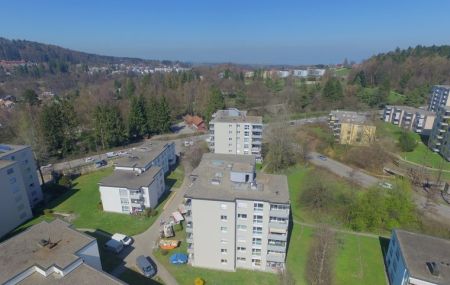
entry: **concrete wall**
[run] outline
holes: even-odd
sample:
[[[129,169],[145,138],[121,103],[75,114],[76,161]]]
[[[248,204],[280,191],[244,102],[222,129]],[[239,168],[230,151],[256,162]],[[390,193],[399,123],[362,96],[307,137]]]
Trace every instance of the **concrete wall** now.
[[[9,166],[0,169],[0,237],[6,234],[27,220],[32,218],[32,214],[25,185],[24,185],[21,171],[20,162],[17,162]]]

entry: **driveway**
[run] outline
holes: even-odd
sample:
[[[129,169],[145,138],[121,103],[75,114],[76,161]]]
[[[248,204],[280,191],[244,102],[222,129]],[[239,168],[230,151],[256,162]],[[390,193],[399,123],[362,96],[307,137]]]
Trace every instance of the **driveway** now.
[[[319,153],[311,152],[309,156],[309,161],[315,165],[323,167],[330,171],[339,176],[350,180],[356,182],[362,186],[367,188],[375,185],[381,181],[374,177],[369,175],[358,169],[351,167],[327,157],[324,159],[318,158],[323,155]]]

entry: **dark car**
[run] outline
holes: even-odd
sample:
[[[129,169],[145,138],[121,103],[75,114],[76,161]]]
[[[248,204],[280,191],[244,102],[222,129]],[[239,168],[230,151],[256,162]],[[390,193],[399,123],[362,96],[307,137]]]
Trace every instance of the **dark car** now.
[[[326,161],[327,159],[327,157],[323,155],[318,155],[318,158],[323,161]]]
[[[156,273],[156,271],[155,267],[149,259],[143,255],[139,256],[138,256],[136,260],[136,265],[141,273],[145,276],[149,278],[153,277]]]
[[[95,162],[95,167],[97,168],[107,165],[107,164],[106,160],[98,160],[96,161]]]

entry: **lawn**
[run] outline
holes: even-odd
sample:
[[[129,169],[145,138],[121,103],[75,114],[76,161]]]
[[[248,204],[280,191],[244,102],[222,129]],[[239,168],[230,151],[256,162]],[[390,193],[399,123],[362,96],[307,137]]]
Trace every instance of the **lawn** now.
[[[337,68],[335,71],[335,75],[339,77],[347,77],[349,74],[351,70],[352,69],[344,67],[342,68]]]
[[[165,182],[168,187],[169,185],[169,188],[178,188],[182,185],[184,178],[184,168],[182,164],[180,163],[177,167],[177,168],[172,171],[166,178]]]
[[[397,92],[391,90],[387,98],[387,100],[388,104],[395,105],[399,105],[404,104],[405,98],[405,96],[404,95]]]

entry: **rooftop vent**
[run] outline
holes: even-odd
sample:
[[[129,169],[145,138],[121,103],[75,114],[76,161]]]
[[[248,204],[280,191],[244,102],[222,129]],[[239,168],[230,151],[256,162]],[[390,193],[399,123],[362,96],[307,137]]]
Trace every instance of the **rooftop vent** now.
[[[47,248],[51,249],[57,246],[58,244],[61,240],[60,240],[56,242],[52,242],[50,238],[50,237],[47,239],[43,239],[39,240],[38,244],[43,248]]]
[[[426,263],[429,270],[431,274],[435,276],[439,276],[440,275],[440,271],[439,264],[433,261],[434,262],[428,262]]]
[[[214,177],[216,178],[212,178],[211,180],[211,184],[215,185],[219,185],[221,182],[220,178]]]

